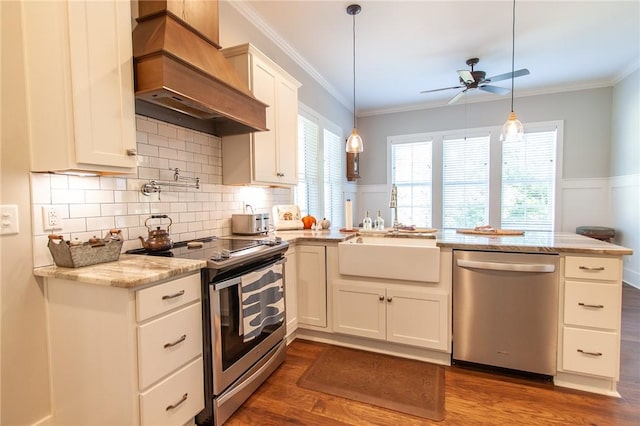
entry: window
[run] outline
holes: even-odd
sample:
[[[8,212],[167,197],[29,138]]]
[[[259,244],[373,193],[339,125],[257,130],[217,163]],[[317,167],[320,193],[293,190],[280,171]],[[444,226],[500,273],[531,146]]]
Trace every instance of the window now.
[[[341,160],[345,153],[343,143],[340,136],[326,129],[325,128],[323,137],[324,151],[324,213],[323,218],[329,219],[332,224],[341,224],[344,217],[343,210],[344,205],[342,184],[343,180],[343,169]]]
[[[340,129],[310,109],[300,104],[298,120],[298,183],[295,193],[294,202],[300,206],[302,215],[311,214],[319,220],[323,218],[329,219],[334,226],[342,226],[344,219],[344,208],[342,183],[344,179],[344,139]]]
[[[318,123],[300,115],[298,117],[298,183],[295,194],[295,202],[300,207],[302,216],[319,211],[319,183],[320,181],[319,170],[318,147],[319,127]]]
[[[531,231],[554,231],[556,212],[556,180],[560,178],[561,169],[557,157],[562,150],[563,123],[559,121],[526,124],[524,142],[499,142],[500,127],[482,128],[409,135],[393,136],[388,138],[389,182],[398,186],[398,219],[401,224],[448,229],[469,228],[485,225],[501,228]]]
[[[398,196],[398,223],[406,225],[414,225],[420,227],[430,227],[432,222],[432,140],[412,141],[408,139],[399,138],[391,143],[391,182],[397,186]]]
[[[556,130],[544,132],[526,133],[523,141],[504,142],[502,149],[502,180],[501,227],[508,229],[535,230],[553,230],[556,157]]]
[[[443,145],[443,228],[471,228],[488,224],[489,220],[489,158],[490,138],[488,134],[481,137],[449,139],[444,138]]]

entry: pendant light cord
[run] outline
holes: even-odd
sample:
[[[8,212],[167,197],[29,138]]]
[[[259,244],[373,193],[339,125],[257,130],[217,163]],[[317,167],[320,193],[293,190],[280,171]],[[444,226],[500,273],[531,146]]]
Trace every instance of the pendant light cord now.
[[[511,112],[513,112],[514,98],[514,70],[515,42],[515,0],[513,0],[512,23],[512,64],[511,99]]]
[[[355,17],[355,12],[352,16],[353,20],[353,128],[356,129],[356,40]]]

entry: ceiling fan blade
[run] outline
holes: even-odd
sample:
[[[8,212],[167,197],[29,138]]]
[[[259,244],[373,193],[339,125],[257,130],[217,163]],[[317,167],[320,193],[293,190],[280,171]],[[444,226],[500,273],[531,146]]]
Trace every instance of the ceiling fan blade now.
[[[498,94],[503,95],[510,93],[510,89],[497,86],[485,85],[481,85],[483,86],[478,86],[478,89],[489,92]]]
[[[457,73],[458,73],[461,80],[462,81],[466,84],[470,84],[474,82],[475,81],[473,76],[471,72],[467,70],[458,70]]]
[[[490,77],[485,79],[486,82],[495,82],[512,78],[512,72],[507,72],[509,73],[506,73]],[[529,75],[530,73],[528,69],[521,69],[513,72],[513,79],[514,78],[522,76]]]
[[[451,87],[437,89],[427,90],[419,92],[419,93],[423,94],[426,93],[442,91],[447,90],[453,89],[457,89],[465,87],[466,86],[455,86]]]
[[[454,103],[458,100],[464,95],[467,90],[468,89],[464,89],[457,94],[451,99],[449,100],[448,104],[450,104]]]

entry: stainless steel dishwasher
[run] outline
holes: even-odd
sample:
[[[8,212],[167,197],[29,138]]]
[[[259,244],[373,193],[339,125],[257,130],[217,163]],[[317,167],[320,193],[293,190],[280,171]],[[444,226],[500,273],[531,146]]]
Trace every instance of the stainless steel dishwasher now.
[[[454,255],[453,288],[453,361],[462,361],[546,375],[556,375],[558,291],[558,256],[550,254],[530,254],[455,250]]]

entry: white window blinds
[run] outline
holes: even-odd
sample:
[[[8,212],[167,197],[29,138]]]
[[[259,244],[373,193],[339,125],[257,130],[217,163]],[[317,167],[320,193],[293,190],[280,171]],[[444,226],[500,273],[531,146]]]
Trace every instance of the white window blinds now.
[[[523,141],[504,142],[502,146],[502,183],[501,226],[507,229],[538,230],[553,231],[554,207],[554,194],[556,170],[556,152],[557,130],[543,132],[526,133]]]
[[[318,150],[319,127],[317,123],[299,114],[298,119],[298,183],[295,194],[295,202],[300,207],[302,215],[311,214],[316,214],[319,210],[319,183],[320,185]]]
[[[443,228],[471,228],[488,224],[489,220],[489,162],[490,136],[486,136],[454,139],[443,138]]]
[[[344,146],[339,135],[325,129],[323,133],[324,159],[324,214],[323,218],[328,218],[333,225],[341,225],[344,219],[343,210],[343,190],[342,186],[343,178],[343,173],[342,158],[344,155]]]
[[[398,222],[403,225],[414,225],[418,227],[431,227],[432,219],[432,141],[428,140],[416,142],[404,142],[400,140],[391,144],[391,182],[397,186],[398,192]]]

